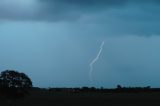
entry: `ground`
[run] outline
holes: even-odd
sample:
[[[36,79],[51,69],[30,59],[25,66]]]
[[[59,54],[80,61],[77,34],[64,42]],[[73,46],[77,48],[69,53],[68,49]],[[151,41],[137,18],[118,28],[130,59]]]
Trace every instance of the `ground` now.
[[[42,90],[34,90],[26,97],[25,98],[12,101],[1,100],[0,105],[3,106],[116,106],[120,105],[125,106],[151,106],[160,105],[160,92],[154,92],[128,93],[112,93],[94,92],[71,92],[61,92]]]

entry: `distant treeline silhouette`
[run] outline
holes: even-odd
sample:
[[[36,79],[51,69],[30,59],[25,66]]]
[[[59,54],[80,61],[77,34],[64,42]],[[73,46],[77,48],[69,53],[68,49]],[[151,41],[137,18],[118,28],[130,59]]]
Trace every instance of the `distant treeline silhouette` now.
[[[124,93],[122,92],[126,93],[124,92],[129,93],[133,93],[148,92],[160,92],[160,88],[151,88],[150,86],[142,87],[122,87],[121,85],[117,85],[117,87],[115,88],[110,88],[112,89],[106,88],[100,87],[102,88],[89,87],[73,88],[50,88],[46,89],[48,88],[45,88],[41,89],[43,88],[34,87],[33,90],[42,90],[52,92],[63,92],[78,93],[93,92],[108,93]]]

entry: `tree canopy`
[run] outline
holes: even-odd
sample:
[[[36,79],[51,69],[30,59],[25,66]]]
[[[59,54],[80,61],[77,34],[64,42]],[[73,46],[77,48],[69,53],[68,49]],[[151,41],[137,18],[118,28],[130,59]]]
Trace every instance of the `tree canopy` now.
[[[21,97],[28,93],[28,89],[32,87],[32,82],[31,80],[26,74],[22,73],[12,70],[8,70],[1,72],[0,77],[0,93],[8,97],[14,98],[19,97]]]
[[[32,87],[32,81],[31,80],[26,74],[17,72],[18,71],[11,70],[8,70],[1,72],[0,77],[0,82],[2,87],[13,88],[28,88]]]

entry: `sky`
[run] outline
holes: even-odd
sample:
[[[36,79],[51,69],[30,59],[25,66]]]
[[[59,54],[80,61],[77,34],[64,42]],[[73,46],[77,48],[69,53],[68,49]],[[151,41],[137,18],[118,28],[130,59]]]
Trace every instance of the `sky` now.
[[[0,71],[9,70],[15,70],[26,73],[32,80],[34,86],[43,87],[77,87],[88,86],[112,88],[116,87],[119,84],[123,86],[145,86],[160,87],[160,64],[160,29],[160,0],[0,0]],[[105,42],[98,60],[93,64],[92,81],[90,79],[90,63],[95,59],[99,52],[102,42]]]

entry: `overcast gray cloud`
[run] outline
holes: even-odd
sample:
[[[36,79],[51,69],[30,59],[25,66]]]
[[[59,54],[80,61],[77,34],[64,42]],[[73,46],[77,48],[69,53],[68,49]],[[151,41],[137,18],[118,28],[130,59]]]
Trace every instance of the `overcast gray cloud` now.
[[[22,0],[1,0],[0,3],[0,17],[1,19],[12,20],[21,20],[21,21],[25,20],[29,20],[40,21],[38,20],[47,21],[58,21],[71,20],[75,20],[80,19],[84,14],[86,15],[90,15],[88,14],[92,13],[96,14],[98,12],[102,11],[106,11],[109,9],[124,7],[128,5],[134,4],[136,9],[136,5],[140,5],[142,6],[147,3],[150,4],[150,8],[155,5],[159,4],[159,0],[26,0],[28,1]]]
[[[49,3],[57,3],[71,5],[76,5],[87,6],[91,7],[92,6],[99,6],[103,5],[108,6],[116,6],[120,5],[123,6],[124,4],[133,3],[159,3],[160,1],[158,0],[40,0],[38,1]]]
[[[159,0],[26,0],[1,0],[0,3],[0,20],[2,21],[6,20],[15,21],[21,21],[44,22],[53,22],[51,23],[59,22],[63,22],[68,23],[68,26],[72,27],[72,29],[84,35],[88,34],[87,36],[95,36],[99,35],[104,36],[102,35],[108,36],[119,35],[117,36],[124,35],[135,35],[144,36],[159,35],[160,33],[159,29],[160,25],[160,20],[159,22],[160,16],[160,11]]]

